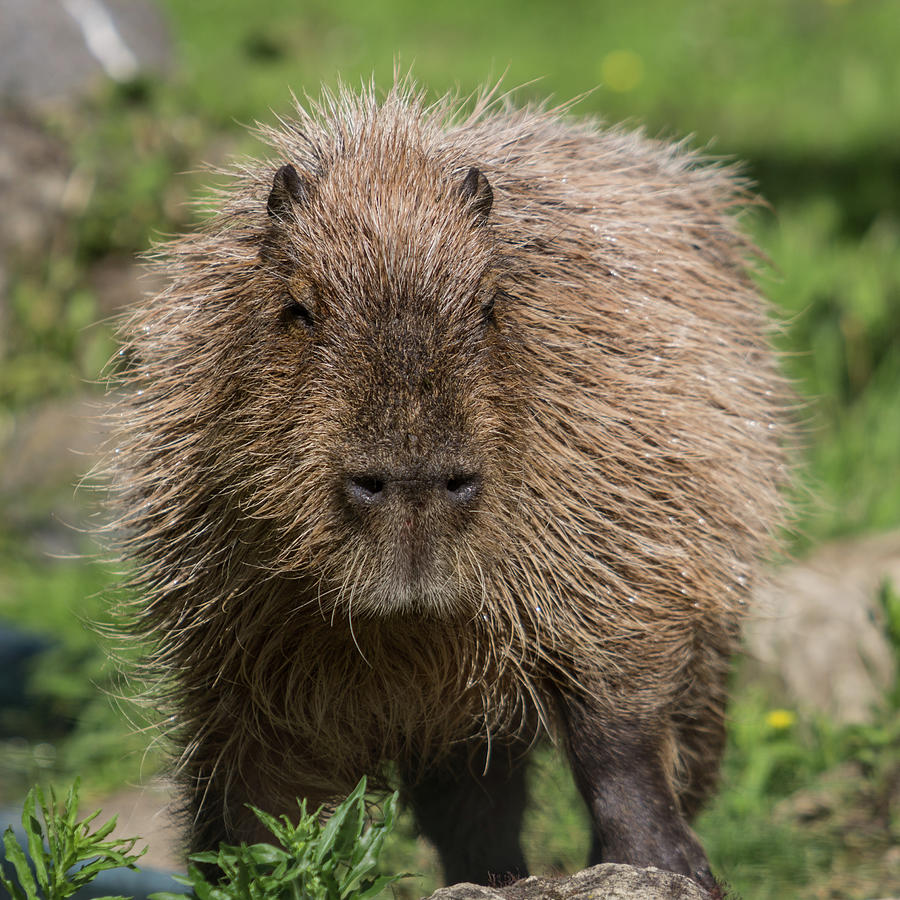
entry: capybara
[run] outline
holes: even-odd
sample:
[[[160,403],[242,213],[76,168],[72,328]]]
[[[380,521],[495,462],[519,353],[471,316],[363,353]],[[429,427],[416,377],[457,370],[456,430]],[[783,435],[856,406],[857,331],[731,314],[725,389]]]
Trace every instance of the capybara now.
[[[594,823],[592,859],[670,868],[715,890],[706,857],[688,823],[714,786],[723,745],[727,677],[748,595],[783,522],[789,399],[773,350],[766,306],[750,274],[756,252],[734,220],[752,196],[735,170],[677,145],[485,92],[473,100],[427,102],[412,82],[400,80],[386,93],[340,89],[262,131],[274,156],[239,166],[204,227],[157,250],[169,286],[133,311],[126,323],[113,459],[115,523],[137,587],[132,627],[149,645],[146,676],[177,750],[194,851],[260,836],[248,802],[278,814],[340,798],[365,773],[382,785],[401,781],[421,827],[440,853],[447,881],[506,879],[526,872],[519,836],[526,759],[534,741],[549,733],[563,746]]]

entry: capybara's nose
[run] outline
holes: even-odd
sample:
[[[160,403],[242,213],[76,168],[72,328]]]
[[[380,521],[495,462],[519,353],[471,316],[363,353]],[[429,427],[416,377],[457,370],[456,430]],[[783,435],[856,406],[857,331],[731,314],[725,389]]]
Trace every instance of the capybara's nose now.
[[[345,492],[352,505],[363,507],[368,507],[380,502],[384,497],[385,479],[381,476],[363,473],[346,477]]]
[[[482,486],[481,476],[476,472],[451,470],[434,474],[400,472],[364,472],[347,475],[344,485],[345,495],[352,506],[363,508],[374,506],[398,494],[410,502],[422,502],[432,498],[438,498],[456,507],[461,508],[472,505],[480,495]]]
[[[454,474],[443,482],[443,489],[448,500],[455,505],[462,506],[470,505],[477,499],[481,491],[481,477],[475,473],[467,472]]]

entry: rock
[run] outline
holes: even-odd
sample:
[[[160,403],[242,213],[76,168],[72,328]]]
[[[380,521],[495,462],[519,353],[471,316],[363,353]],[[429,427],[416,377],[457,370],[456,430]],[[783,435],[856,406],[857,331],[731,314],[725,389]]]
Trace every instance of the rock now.
[[[0,0],[0,99],[30,108],[35,104],[63,101],[81,96],[104,76],[125,82],[143,71],[166,68],[171,58],[170,42],[164,21],[155,3],[144,0]]]
[[[686,877],[654,868],[636,868],[632,866],[608,863],[592,867],[568,877],[560,878],[529,877],[503,889],[464,884],[441,888],[426,900],[706,900],[710,894]]]
[[[757,596],[757,616],[746,628],[747,659],[741,676],[751,682],[765,684],[787,706],[825,715],[840,723],[857,723],[869,721],[895,678],[896,661],[886,635],[883,613],[877,599],[879,588],[886,577],[900,590],[900,531],[825,544],[805,561],[783,568]]]
[[[506,894],[497,889],[466,883],[462,883],[440,889],[424,900],[504,900]]]

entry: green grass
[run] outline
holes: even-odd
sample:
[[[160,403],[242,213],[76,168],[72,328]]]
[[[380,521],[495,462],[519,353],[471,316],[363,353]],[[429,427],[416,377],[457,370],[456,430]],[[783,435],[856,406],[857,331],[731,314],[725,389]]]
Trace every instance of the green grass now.
[[[900,523],[900,480],[889,475],[900,471],[900,218],[888,211],[877,213],[862,235],[848,234],[842,226],[840,198],[821,192],[779,208],[778,215],[757,223],[758,240],[772,258],[773,268],[761,281],[786,325],[780,344],[785,354],[785,367],[807,405],[801,413],[803,437],[809,462],[809,482],[818,501],[798,524],[807,541],[891,527]]]
[[[48,798],[38,785],[29,790],[23,805],[22,823],[26,836],[26,846],[20,845],[11,826],[5,829],[3,837],[6,860],[15,872],[15,878],[8,878],[6,866],[0,867],[0,883],[11,900],[65,900],[88,885],[100,872],[117,868],[135,869],[144,851],[133,853],[137,838],[104,840],[115,829],[115,818],[101,825],[96,822],[99,811],[79,821],[77,816],[79,783],[77,779],[70,787],[61,803],[51,787]]]
[[[746,3],[654,0],[625,4],[607,0],[569,0],[562,4],[501,0],[491,4],[442,0],[424,6],[407,0],[361,4],[348,0],[310,0],[300,8],[289,0],[263,0],[254,4],[254,16],[246,17],[241,1],[183,3],[167,0],[185,62],[181,78],[191,103],[226,122],[232,117],[248,121],[287,106],[284,85],[315,91],[320,80],[333,84],[339,74],[351,82],[375,73],[382,84],[389,81],[395,60],[414,69],[420,79],[438,92],[459,85],[466,90],[505,72],[510,86],[540,80],[527,93],[567,98],[598,88],[584,106],[615,119],[637,116],[655,130],[694,132],[704,141],[716,136],[728,147],[772,148],[835,153],[867,143],[888,146],[900,133],[900,121],[885,114],[900,91],[900,71],[895,54],[896,10],[892,2],[828,2],[824,0],[758,0]],[[610,55],[625,50],[637,59],[638,78],[623,77]]]

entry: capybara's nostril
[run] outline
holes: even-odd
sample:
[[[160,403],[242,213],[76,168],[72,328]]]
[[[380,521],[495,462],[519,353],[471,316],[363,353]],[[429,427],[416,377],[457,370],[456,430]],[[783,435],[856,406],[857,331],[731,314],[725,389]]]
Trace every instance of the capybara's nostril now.
[[[382,500],[384,489],[384,479],[376,475],[364,474],[347,477],[345,485],[346,493],[350,501],[357,506],[370,506]]]
[[[478,475],[470,473],[453,475],[445,481],[445,487],[448,498],[455,504],[464,505],[469,504],[476,500],[481,491],[481,480]]]

